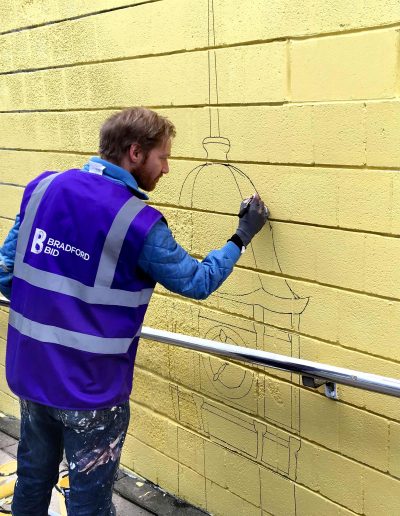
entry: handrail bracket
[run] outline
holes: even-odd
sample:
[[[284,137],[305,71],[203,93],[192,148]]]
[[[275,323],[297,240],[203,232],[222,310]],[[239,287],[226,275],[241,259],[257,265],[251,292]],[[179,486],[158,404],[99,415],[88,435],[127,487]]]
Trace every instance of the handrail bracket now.
[[[339,399],[337,389],[337,384],[322,378],[314,377],[306,375],[302,375],[302,382],[303,386],[310,388],[317,389],[323,385],[325,389],[325,396],[331,399],[337,400]]]

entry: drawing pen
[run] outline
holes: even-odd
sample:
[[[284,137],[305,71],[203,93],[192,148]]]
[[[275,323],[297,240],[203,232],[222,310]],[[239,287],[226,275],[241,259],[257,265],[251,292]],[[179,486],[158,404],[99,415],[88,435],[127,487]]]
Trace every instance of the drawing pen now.
[[[246,203],[243,207],[239,212],[238,217],[241,218],[248,212],[250,205],[254,197],[254,195],[252,195],[246,202]]]

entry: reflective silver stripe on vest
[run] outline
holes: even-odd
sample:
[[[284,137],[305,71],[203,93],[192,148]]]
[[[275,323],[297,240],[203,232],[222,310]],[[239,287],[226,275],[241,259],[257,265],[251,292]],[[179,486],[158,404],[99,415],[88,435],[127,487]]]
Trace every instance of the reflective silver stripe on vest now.
[[[114,277],[120,252],[127,232],[132,221],[146,205],[144,202],[134,197],[128,200],[118,212],[106,238],[101,256],[94,286],[88,286],[76,280],[60,275],[35,268],[23,261],[27,248],[35,217],[43,196],[53,179],[63,172],[60,172],[47,177],[40,181],[33,192],[27,206],[25,216],[19,231],[15,262],[14,275],[19,278],[34,286],[75,297],[85,302],[97,304],[122,306],[134,308],[149,303],[154,288],[144,289],[134,292],[117,289],[110,289],[111,284]]]
[[[131,197],[122,207],[119,211],[112,224],[105,241],[95,281],[94,286],[111,287],[113,281],[116,268],[121,249],[127,232],[133,220],[140,211],[146,206],[144,202],[135,197]]]
[[[74,297],[88,303],[108,305],[114,305],[134,308],[144,304],[148,304],[153,292],[152,288],[145,289],[135,292],[126,291],[117,289],[110,289],[106,287],[89,287],[76,280],[53,273],[37,269],[25,263],[21,263],[17,272],[13,274],[19,278],[24,280],[33,286]]]
[[[24,335],[41,342],[56,344],[82,351],[101,354],[120,354],[128,352],[133,339],[141,335],[141,327],[133,338],[104,338],[81,333],[39,323],[26,318],[14,310],[10,310],[9,319],[9,324]]]
[[[61,174],[61,172],[48,176],[40,181],[34,190],[27,205],[23,221],[19,229],[18,234],[17,246],[15,262],[15,269],[22,263],[29,241],[29,239],[32,229],[34,220],[41,200],[49,185],[55,178]]]

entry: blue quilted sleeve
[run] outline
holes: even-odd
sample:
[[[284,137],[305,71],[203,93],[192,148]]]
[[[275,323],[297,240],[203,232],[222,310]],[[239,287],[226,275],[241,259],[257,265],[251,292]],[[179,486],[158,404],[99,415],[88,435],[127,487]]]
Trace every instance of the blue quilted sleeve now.
[[[147,236],[143,249],[139,258],[139,267],[154,280],[169,290],[183,296],[195,299],[205,299],[217,289],[231,273],[240,256],[240,249],[231,241],[224,245],[221,249],[212,251],[200,262],[191,256],[177,243],[168,227],[163,221],[158,221]]]
[[[10,299],[11,293],[11,288],[16,250],[18,234],[20,225],[20,216],[17,215],[14,225],[10,231],[3,245],[0,249],[0,291],[6,298]]]

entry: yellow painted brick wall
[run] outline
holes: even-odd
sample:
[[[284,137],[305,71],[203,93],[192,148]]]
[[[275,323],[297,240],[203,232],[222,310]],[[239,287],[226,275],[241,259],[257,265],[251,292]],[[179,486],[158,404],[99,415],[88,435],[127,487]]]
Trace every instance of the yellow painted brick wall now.
[[[221,135],[230,139],[229,171],[247,195],[257,189],[271,208],[271,225],[262,231],[221,290],[202,303],[181,299],[158,286],[148,313],[146,325],[379,374],[400,378],[400,274],[398,264],[400,252],[400,100],[399,95],[400,3],[396,0],[213,0],[215,36],[208,47],[208,0],[77,0],[5,0],[0,5],[0,234],[2,240],[12,225],[26,183],[45,169],[60,170],[83,164],[96,151],[99,124],[116,109],[138,104],[150,107],[174,120],[178,130],[169,173],[150,200],[164,212],[177,239],[198,259],[232,235],[237,223],[237,186],[216,181],[227,168],[217,164],[202,169],[192,183],[190,172],[207,161],[202,139],[210,135],[210,121],[219,116]],[[330,401],[321,392],[302,388],[296,375],[234,363],[143,340],[138,355],[132,399],[132,419],[123,456],[123,465],[175,494],[216,515],[299,516],[398,516],[400,495],[400,417],[398,399],[339,386],[340,401]],[[17,415],[18,402],[5,386],[4,363],[7,310],[0,310],[0,410]],[[218,92],[209,108],[209,54],[217,63]]]

